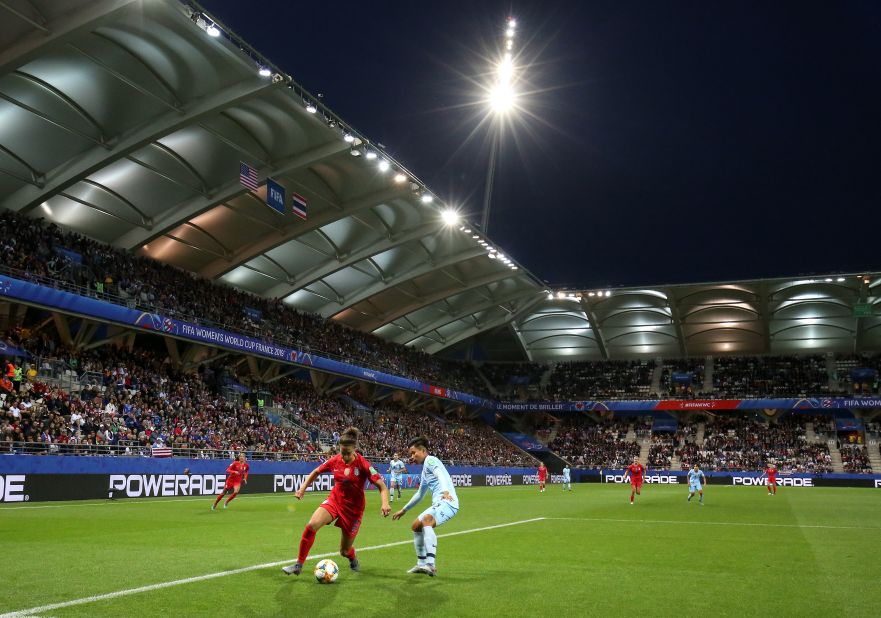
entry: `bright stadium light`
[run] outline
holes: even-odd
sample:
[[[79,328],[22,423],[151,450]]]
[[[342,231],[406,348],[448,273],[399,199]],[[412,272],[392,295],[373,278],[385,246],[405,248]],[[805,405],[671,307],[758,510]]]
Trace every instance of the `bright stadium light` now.
[[[441,215],[444,222],[447,226],[453,226],[459,223],[460,217],[458,213],[454,210],[449,208],[442,211]]]
[[[385,172],[389,170],[390,166],[389,162],[385,160],[381,160],[378,164],[378,168],[381,172]]]
[[[210,36],[214,38],[220,37],[221,33],[221,31],[214,24],[210,24],[206,30],[206,33]]]
[[[845,278],[843,277],[839,277],[835,280],[838,282],[844,282],[845,280]]]
[[[265,67],[260,67],[259,71],[259,75],[263,77],[267,77],[271,76],[271,71],[269,68]]]
[[[407,180],[407,176],[401,173],[397,173],[394,178],[394,181],[399,184],[403,183]]]
[[[368,160],[372,160],[377,158],[377,153],[371,150],[370,150],[366,153],[366,157]]]
[[[348,143],[353,143],[355,139],[354,136],[349,133],[345,133],[344,136],[344,141]]]
[[[427,193],[426,193],[421,196],[421,201],[426,204],[431,203],[433,200],[433,196]]]
[[[491,253],[489,253],[488,256],[491,259],[497,259],[497,256],[495,254]]]
[[[315,114],[317,111],[317,106],[313,103],[310,100],[308,103],[307,101],[305,108],[307,112],[311,114]]]

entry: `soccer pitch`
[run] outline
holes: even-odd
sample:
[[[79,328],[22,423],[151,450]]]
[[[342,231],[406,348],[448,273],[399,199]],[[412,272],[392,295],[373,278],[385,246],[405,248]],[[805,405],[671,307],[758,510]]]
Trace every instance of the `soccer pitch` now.
[[[337,527],[322,528],[303,576],[285,577],[279,566],[293,561],[304,524],[324,495],[314,493],[298,503],[289,495],[240,495],[227,510],[210,511],[211,497],[120,501],[52,503],[0,507],[0,536],[5,560],[0,615],[41,616],[199,615],[244,616],[429,616],[792,615],[878,615],[881,610],[881,493],[867,489],[819,488],[780,489],[776,497],[767,496],[764,488],[707,487],[705,506],[686,502],[685,487],[646,486],[636,505],[628,505],[629,487],[584,483],[568,494],[554,484],[542,495],[533,487],[459,489],[460,515],[439,529],[438,578],[405,573],[416,562],[409,526],[419,507],[399,522],[381,518],[377,491],[368,491],[368,508],[357,542],[362,572],[350,573],[347,561],[335,554],[340,539]],[[342,570],[337,584],[317,585],[310,572],[318,557],[332,554]]]

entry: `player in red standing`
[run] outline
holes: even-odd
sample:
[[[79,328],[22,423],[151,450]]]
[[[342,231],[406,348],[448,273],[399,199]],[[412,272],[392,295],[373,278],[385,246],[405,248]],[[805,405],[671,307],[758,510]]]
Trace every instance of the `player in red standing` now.
[[[368,480],[379,488],[381,495],[381,511],[384,518],[390,514],[389,491],[382,477],[363,456],[356,452],[359,431],[352,426],[342,433],[339,443],[340,452],[313,470],[296,492],[295,496],[299,501],[318,475],[330,472],[334,477],[334,486],[330,494],[313,513],[301,536],[298,558],[295,564],[283,567],[283,572],[288,575],[299,575],[320,528],[336,520],[335,525],[341,529],[340,554],[348,559],[352,570],[358,572],[360,565],[353,545],[359,530],[365,507],[364,485]]]
[[[766,475],[768,479],[767,486],[768,495],[776,495],[777,483],[777,469],[775,464],[768,464],[767,468],[763,472],[763,473],[759,478],[765,477]]]
[[[222,492],[218,495],[211,509],[215,510],[217,505],[226,493],[231,490],[232,493],[225,503],[223,508],[226,509],[229,503],[236,497],[240,490],[242,483],[247,483],[249,468],[244,452],[240,452],[237,460],[232,462],[228,467],[226,471],[227,477],[225,485]]]
[[[638,457],[633,457],[633,463],[626,468],[623,480],[626,481],[629,475],[631,487],[630,505],[634,505],[634,495],[641,495],[641,489],[646,470],[646,469],[640,462]]]
[[[541,462],[538,468],[538,479],[539,483],[540,493],[544,493],[546,483],[548,470],[543,462]]]

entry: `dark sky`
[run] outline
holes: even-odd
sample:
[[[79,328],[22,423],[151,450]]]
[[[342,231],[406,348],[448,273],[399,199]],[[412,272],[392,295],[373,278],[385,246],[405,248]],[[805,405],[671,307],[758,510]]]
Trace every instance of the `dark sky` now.
[[[504,136],[495,178],[489,236],[533,273],[551,283],[591,287],[716,280],[881,269],[881,2],[554,1],[316,2],[205,0],[204,6],[313,93],[323,92],[330,108],[387,150],[447,201],[460,201],[478,222],[489,156],[487,127],[467,141],[480,120],[473,81],[485,82],[485,55],[501,42],[503,21],[510,13],[518,19],[517,42],[527,89],[537,91],[522,102],[527,111]]]

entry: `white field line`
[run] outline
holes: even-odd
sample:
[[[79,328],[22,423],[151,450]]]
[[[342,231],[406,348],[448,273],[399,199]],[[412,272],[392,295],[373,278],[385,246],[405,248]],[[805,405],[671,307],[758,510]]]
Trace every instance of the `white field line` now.
[[[0,614],[0,618],[24,618],[32,615],[63,608],[106,600],[197,582],[258,570],[291,564],[292,560],[287,560],[264,563],[240,568],[138,587],[56,603]],[[544,520],[544,517],[528,519],[488,526],[438,535],[439,538],[444,538],[530,523]],[[358,548],[359,553],[414,543],[410,540]],[[311,559],[319,559],[337,556],[339,552],[333,552],[310,556]]]
[[[727,526],[762,527],[824,529],[857,530],[877,530],[881,531],[881,527],[839,526],[765,523],[743,522],[686,521],[682,520],[652,520],[630,519],[598,518],[563,517],[546,517],[542,519],[550,521],[574,521],[597,522],[652,524],[710,525]]]

